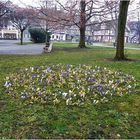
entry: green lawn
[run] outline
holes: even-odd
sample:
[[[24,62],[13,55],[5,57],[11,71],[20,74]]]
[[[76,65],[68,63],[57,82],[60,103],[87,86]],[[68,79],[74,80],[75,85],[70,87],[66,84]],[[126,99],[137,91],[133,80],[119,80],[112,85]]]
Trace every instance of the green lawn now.
[[[33,44],[33,42],[23,42],[23,45]],[[19,42],[15,44],[20,45],[22,44]]]
[[[119,62],[110,61],[112,57],[113,59],[115,53],[115,49],[105,48],[91,47],[91,46],[87,49],[76,49],[77,44],[73,43],[54,43],[54,49],[52,53],[48,53],[46,54],[29,56],[27,55],[0,55],[0,139],[21,139],[30,138],[34,139],[36,138],[40,139],[51,138],[112,138],[112,139],[116,138],[131,139],[135,138],[140,139],[140,94],[140,51],[135,51],[127,50],[127,55],[132,59],[137,61]],[[73,106],[56,106],[36,104],[27,105],[17,99],[13,99],[6,95],[3,86],[5,77],[17,71],[22,68],[33,66],[38,66],[52,64],[57,64],[59,63],[64,64],[91,64],[106,67],[114,71],[122,71],[128,74],[134,75],[137,81],[137,88],[135,93],[130,95],[125,95],[121,97],[116,98],[115,100],[111,100],[107,103],[96,105],[87,104],[81,107]]]
[[[126,43],[125,45],[126,47],[135,48],[140,48],[140,44],[135,43],[135,44],[130,43]]]
[[[140,48],[140,44],[136,43],[125,43],[125,47],[136,48]],[[113,46],[113,43],[104,43],[109,46]]]

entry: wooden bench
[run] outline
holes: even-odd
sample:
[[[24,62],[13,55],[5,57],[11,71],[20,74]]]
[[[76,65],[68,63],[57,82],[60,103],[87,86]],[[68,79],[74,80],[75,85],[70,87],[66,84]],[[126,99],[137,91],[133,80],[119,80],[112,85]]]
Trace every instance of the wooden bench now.
[[[50,47],[46,46],[42,49],[44,49],[44,52],[46,52],[50,53],[51,52],[53,47],[53,43],[52,43],[48,46]]]

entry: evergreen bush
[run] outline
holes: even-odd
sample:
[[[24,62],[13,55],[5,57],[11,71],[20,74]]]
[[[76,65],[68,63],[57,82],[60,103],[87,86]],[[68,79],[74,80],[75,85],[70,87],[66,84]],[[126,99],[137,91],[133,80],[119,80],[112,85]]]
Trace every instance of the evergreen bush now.
[[[49,32],[45,33],[47,32],[43,29],[41,28],[31,28],[30,27],[29,32],[31,36],[31,41],[35,43],[45,43],[46,39],[46,33],[47,35],[47,40],[48,38],[47,42],[51,41],[50,40],[50,33]]]

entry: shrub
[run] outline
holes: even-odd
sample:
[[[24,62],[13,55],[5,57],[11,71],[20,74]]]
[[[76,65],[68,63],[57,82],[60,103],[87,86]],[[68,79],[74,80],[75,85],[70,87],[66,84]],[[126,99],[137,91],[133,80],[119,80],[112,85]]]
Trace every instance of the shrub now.
[[[26,101],[30,103],[38,102],[40,103],[53,104],[55,105],[59,103],[69,105],[83,105],[85,102],[95,104],[102,102],[107,102],[114,97],[123,96],[123,94],[128,94],[133,93],[136,86],[136,82],[133,76],[128,75],[121,72],[114,72],[105,68],[100,67],[96,66],[86,65],[77,65],[79,66],[71,65],[63,65],[60,64],[56,65],[52,65],[36,67],[32,67],[24,69],[22,69],[18,72],[6,78],[6,81],[4,85],[6,89],[6,93],[11,96],[18,99]]]
[[[31,40],[35,43],[44,43],[46,40],[46,33],[47,35],[48,43],[50,40],[50,35],[48,31],[47,33],[43,30],[45,29],[39,28],[31,28],[30,27],[29,32],[31,36]]]

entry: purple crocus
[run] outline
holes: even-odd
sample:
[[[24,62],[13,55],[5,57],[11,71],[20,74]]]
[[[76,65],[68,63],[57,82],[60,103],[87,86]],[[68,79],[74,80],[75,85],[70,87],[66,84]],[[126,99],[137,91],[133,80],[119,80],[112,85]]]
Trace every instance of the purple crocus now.
[[[98,84],[97,89],[99,91],[101,91],[103,89],[102,84]]]
[[[120,83],[120,80],[115,81],[118,83]]]
[[[97,81],[94,79],[89,78],[87,81],[91,83]]]
[[[96,87],[94,85],[90,85],[89,88],[90,89],[94,89]]]
[[[100,91],[102,90],[102,87],[97,87],[97,90]]]
[[[104,91],[103,90],[102,94],[105,95],[108,93]]]

